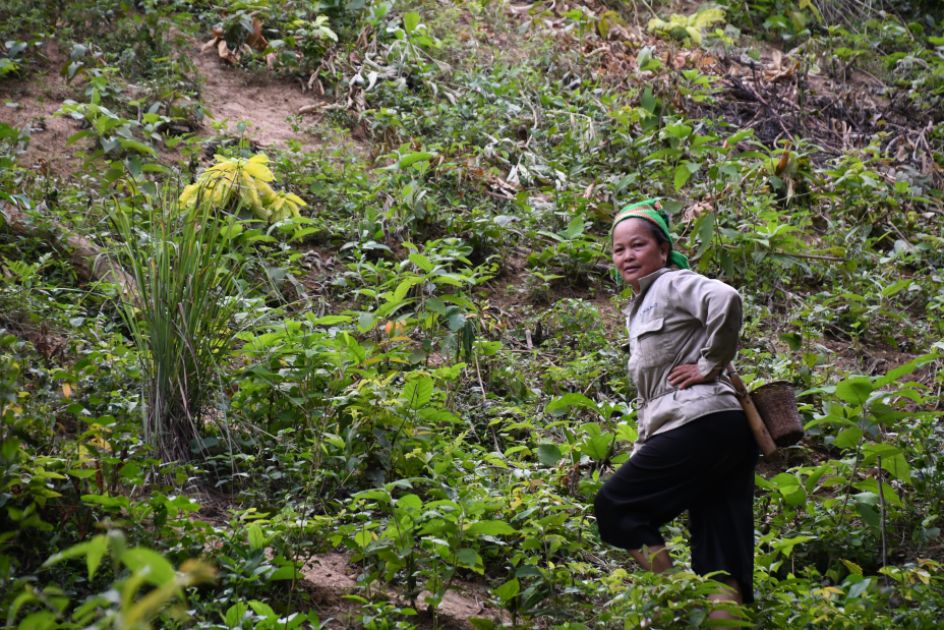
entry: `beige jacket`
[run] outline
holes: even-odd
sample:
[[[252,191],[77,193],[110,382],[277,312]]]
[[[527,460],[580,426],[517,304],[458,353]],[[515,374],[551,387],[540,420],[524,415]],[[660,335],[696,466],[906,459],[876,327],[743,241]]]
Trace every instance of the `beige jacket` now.
[[[637,389],[637,418],[639,436],[635,451],[651,436],[677,428],[706,415],[721,411],[742,409],[733,386],[722,370],[735,356],[741,323],[741,298],[735,289],[717,280],[710,279],[691,271],[662,268],[640,279],[640,291],[624,310],[630,341],[629,374]],[[720,374],[714,382],[699,384],[680,390],[669,384],[667,375],[675,365],[697,362],[702,374]]]

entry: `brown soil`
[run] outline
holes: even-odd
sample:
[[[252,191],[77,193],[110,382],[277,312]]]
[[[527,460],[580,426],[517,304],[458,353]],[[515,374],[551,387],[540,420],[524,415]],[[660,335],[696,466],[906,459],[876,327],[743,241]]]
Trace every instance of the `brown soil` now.
[[[312,556],[300,571],[304,577],[300,586],[310,594],[315,604],[327,607],[334,616],[341,618],[351,615],[350,607],[339,606],[345,595],[356,594],[358,590],[356,573],[349,558],[345,554],[334,552]],[[475,617],[487,618],[499,623],[506,622],[504,613],[486,606],[487,598],[484,586],[477,584],[462,583],[453,585],[435,611],[435,623],[433,623],[433,612],[425,609],[425,601],[429,594],[421,593],[417,601],[420,614],[420,627],[436,627],[460,630],[475,630],[469,619]],[[381,596],[400,606],[410,605],[400,593],[389,588]]]
[[[223,124],[230,134],[243,135],[256,144],[263,147],[273,146],[285,149],[293,139],[298,142],[303,150],[309,150],[321,143],[305,130],[307,124],[304,114],[298,113],[305,108],[316,107],[323,102],[311,92],[303,92],[300,87],[262,72],[249,73],[221,62],[215,49],[204,52],[194,43],[192,60],[203,81],[201,96],[207,115],[213,122]],[[211,125],[205,125],[204,133],[212,132]],[[239,128],[241,124],[246,126],[245,132],[241,134]]]
[[[59,72],[65,62],[65,58],[54,41],[47,43],[45,64],[24,80],[0,82],[0,100],[4,106],[0,110],[0,122],[29,132],[30,140],[24,151],[17,158],[19,165],[37,170],[44,175],[64,176],[78,171],[82,162],[75,154],[75,146],[67,144],[67,139],[79,130],[76,122],[68,118],[53,116],[64,100],[75,97],[78,90],[68,84]]]
[[[348,554],[340,552],[325,552],[309,557],[300,570],[301,578],[297,586],[308,595],[325,628],[358,628],[357,619],[361,613],[359,604],[345,598],[349,595],[359,595],[375,601],[385,600],[401,608],[412,605],[403,594],[405,589],[394,583],[389,585],[374,583],[366,594],[364,588],[358,584],[359,570]],[[420,629],[476,630],[470,619],[485,618],[501,625],[511,622],[508,614],[489,605],[488,589],[485,584],[454,580],[437,608],[431,611],[427,601],[429,592],[421,592],[416,601],[418,617],[411,619]],[[219,528],[227,528],[236,497],[191,488],[188,494],[202,506],[198,518]],[[218,550],[212,546],[205,549],[210,558]],[[273,552],[266,548],[266,555],[271,559]]]
[[[302,151],[322,148],[326,142],[360,154],[365,150],[347,135],[332,130],[320,123],[321,107],[328,103],[289,81],[263,72],[250,73],[222,63],[214,50],[201,53],[199,43],[192,43],[192,58],[202,84],[202,99],[208,119],[197,135],[208,137],[215,133],[214,123],[221,125],[226,133],[243,136],[257,146],[287,149],[291,141],[297,141]],[[82,169],[82,160],[79,153],[88,143],[69,144],[68,139],[80,130],[79,123],[69,118],[54,115],[68,98],[82,100],[82,86],[78,83],[69,84],[60,73],[67,60],[54,41],[47,45],[45,59],[25,79],[0,81],[0,122],[29,132],[30,140],[17,159],[20,166],[35,169],[43,175],[66,178]],[[175,162],[180,156],[174,151],[162,151],[162,161]]]

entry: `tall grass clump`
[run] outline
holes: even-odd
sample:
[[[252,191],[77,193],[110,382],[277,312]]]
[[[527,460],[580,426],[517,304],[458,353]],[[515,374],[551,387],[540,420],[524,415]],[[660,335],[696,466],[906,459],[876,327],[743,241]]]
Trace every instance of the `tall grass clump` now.
[[[117,205],[112,214],[122,263],[134,279],[136,286],[122,293],[120,311],[141,357],[143,394],[144,436],[165,462],[188,462],[201,451],[200,425],[215,391],[219,391],[221,361],[228,356],[237,332],[234,321],[241,304],[240,277],[244,260],[232,246],[233,218],[218,215],[208,202],[181,206],[176,190],[166,189],[162,192],[133,205]]]

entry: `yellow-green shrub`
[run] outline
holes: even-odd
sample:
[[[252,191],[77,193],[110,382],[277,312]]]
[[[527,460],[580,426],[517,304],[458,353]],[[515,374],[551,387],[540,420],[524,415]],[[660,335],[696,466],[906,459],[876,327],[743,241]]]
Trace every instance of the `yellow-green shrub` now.
[[[199,203],[204,203],[222,209],[248,208],[261,219],[272,222],[300,216],[300,209],[308,205],[296,194],[273,189],[269,182],[274,181],[274,176],[268,166],[268,157],[261,153],[248,158],[230,158],[215,154],[216,163],[201,173],[196,182],[184,188],[179,200],[182,206],[191,207]]]

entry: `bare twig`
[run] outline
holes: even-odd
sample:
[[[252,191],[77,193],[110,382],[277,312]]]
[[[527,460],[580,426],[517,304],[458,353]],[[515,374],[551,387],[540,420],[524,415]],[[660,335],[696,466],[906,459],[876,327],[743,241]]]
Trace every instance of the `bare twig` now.
[[[480,370],[479,362],[477,354],[473,354],[474,361],[476,369],[476,373],[481,393],[483,398],[487,396]]]
[[[877,456],[878,493],[879,497],[881,516],[881,560],[883,569],[887,566],[887,514],[883,486],[882,463],[881,456]],[[886,585],[888,585],[888,575],[885,576]]]
[[[841,262],[846,262],[845,258],[827,255],[822,255],[802,253],[775,252],[776,255],[785,256],[795,258]]]

